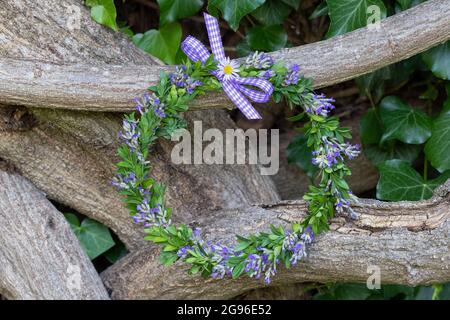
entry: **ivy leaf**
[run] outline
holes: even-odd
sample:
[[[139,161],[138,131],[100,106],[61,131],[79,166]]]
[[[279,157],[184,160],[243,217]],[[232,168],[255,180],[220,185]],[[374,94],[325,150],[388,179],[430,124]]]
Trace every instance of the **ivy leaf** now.
[[[363,144],[378,144],[381,138],[382,134],[382,125],[379,114],[377,109],[373,108],[368,110],[365,115],[361,118],[360,123],[360,139]]]
[[[450,108],[446,108],[433,122],[432,131],[431,137],[426,144],[424,151],[427,158],[431,163],[434,168],[441,172],[450,169]]]
[[[86,217],[80,225],[78,218],[73,214],[67,213],[65,216],[75,234],[80,242],[81,245],[88,256],[92,260],[105,252],[114,246],[115,244],[107,227],[103,225],[98,222]]]
[[[301,169],[311,178],[313,178],[317,172],[317,167],[312,164],[312,150],[307,145],[307,138],[303,135],[297,135],[292,139],[287,148],[287,155],[288,163],[293,163],[297,165]]]
[[[179,19],[195,15],[203,6],[204,3],[203,0],[191,0],[187,1],[183,0],[157,0],[160,8],[160,25],[162,26],[169,23],[175,22]]]
[[[361,76],[355,79],[355,81],[361,93],[365,95],[375,104],[377,104],[384,94],[385,84],[386,80],[390,79],[391,75],[391,70],[390,66],[388,66],[366,75]]]
[[[91,16],[94,21],[110,28],[117,31],[118,29],[116,22],[117,13],[116,12],[116,7],[114,4],[114,0],[87,0],[86,5],[91,8]]]
[[[262,24],[267,26],[274,25],[281,25],[285,20],[291,11],[291,7],[284,3],[276,0],[267,0],[264,4],[252,12],[252,16]]]
[[[86,3],[87,6],[91,7],[91,16],[93,20],[100,24],[107,26],[116,31],[118,30],[116,22],[116,15],[117,17],[116,9],[114,4],[114,0],[87,0]]]
[[[243,17],[253,11],[260,6],[266,1],[264,0],[210,0],[208,6],[208,10],[215,11],[211,6],[219,9],[222,13],[223,17],[228,23],[232,29],[236,31],[239,27],[239,23],[242,18]]]
[[[431,49],[422,54],[423,59],[425,63],[435,76],[446,80],[450,80],[450,41],[448,41],[441,45]]]
[[[310,20],[315,19],[322,16],[328,15],[329,11],[328,10],[328,6],[326,1],[324,1],[318,5],[309,17]]]
[[[434,189],[439,185],[445,182],[450,176],[450,171],[448,171],[437,178],[432,180],[425,181],[419,173],[411,167],[408,162],[400,160],[389,160],[378,166],[380,174],[380,178],[377,185],[377,198],[383,200],[398,201],[405,200],[409,200],[413,201],[427,199],[431,198]]]
[[[294,9],[296,10],[298,9],[300,4],[300,0],[282,0],[282,2],[290,6]]]
[[[358,29],[358,28],[365,27],[370,16],[367,12],[367,9],[371,6],[376,5],[380,10],[380,18],[386,18],[386,8],[384,4],[381,0],[327,0],[331,24],[326,36],[328,38]]]
[[[372,144],[363,146],[365,156],[375,165],[378,165],[388,160],[396,159],[405,161],[411,163],[416,160],[420,153],[422,149],[420,145],[406,144],[399,141],[393,141],[393,143],[387,147]]]
[[[160,59],[169,64],[174,64],[176,61],[177,52],[179,48],[181,40],[182,32],[180,24],[176,23],[171,23],[162,27],[158,30],[154,29],[149,30],[143,34],[141,33],[135,35],[132,39],[136,46],[137,46],[146,52]]]
[[[394,96],[388,96],[383,99],[380,104],[380,115],[385,128],[385,132],[381,139],[382,143],[389,140],[396,139],[409,144],[420,144],[425,142],[431,135],[431,127],[432,123],[430,117],[422,111],[420,110],[413,109],[399,98]]]
[[[248,43],[253,50],[264,51],[274,51],[282,48],[286,46],[287,40],[287,35],[282,26],[280,25],[274,25],[272,26],[257,26],[250,29],[247,33],[246,38]]]
[[[116,262],[121,258],[126,255],[128,251],[123,243],[118,243],[114,246],[104,254],[105,257],[109,262],[114,264]]]

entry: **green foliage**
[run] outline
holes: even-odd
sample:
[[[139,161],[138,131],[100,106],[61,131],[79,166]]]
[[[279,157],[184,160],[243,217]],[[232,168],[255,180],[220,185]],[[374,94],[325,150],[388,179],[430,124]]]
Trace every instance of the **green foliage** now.
[[[190,16],[194,15],[203,7],[204,1],[202,0],[188,0],[190,1],[182,0],[157,0],[160,8],[160,22],[161,26],[166,24],[175,22],[179,19]]]
[[[383,99],[380,104],[380,116],[385,127],[385,131],[381,138],[381,143],[386,141],[395,139],[410,144],[420,144],[425,142],[431,135],[431,119],[425,112],[412,108],[399,98],[394,96],[388,96]]]
[[[239,23],[244,16],[252,12],[263,4],[266,0],[209,0],[208,6],[208,10],[214,15],[212,11],[221,10],[223,17],[228,23],[233,30],[237,30],[239,26]]]
[[[446,80],[450,80],[450,41],[448,41],[441,45],[431,49],[424,53],[423,54],[423,59],[426,64],[436,77]]]
[[[450,176],[450,171],[447,172],[435,179],[430,180],[426,180],[405,161],[395,159],[387,161],[379,165],[380,177],[377,187],[377,198],[384,200],[390,200],[394,201],[409,200],[413,201],[418,200],[429,199],[432,195],[434,189],[439,185],[446,181]]]
[[[392,141],[383,145],[375,144],[369,144],[364,147],[364,152],[366,156],[374,165],[378,165],[388,160],[396,159],[403,160],[409,163],[413,163],[418,157],[422,149],[421,145],[415,145],[407,144],[397,141]]]
[[[87,218],[84,219],[81,223],[76,215],[70,213],[66,213],[65,216],[75,234],[80,242],[81,245],[90,259],[92,260],[104,253],[114,246],[115,244],[107,227],[94,220]]]
[[[367,25],[368,16],[369,16],[367,12],[369,7],[374,5],[380,8],[381,19],[386,17],[386,8],[384,4],[381,0],[327,0],[329,14],[331,22],[330,27],[326,36],[327,38],[342,34],[363,27]]]
[[[252,16],[262,24],[266,26],[277,25],[282,25],[292,9],[288,4],[275,0],[267,0],[264,4],[251,13]]]
[[[270,26],[257,26],[249,29],[246,36],[246,40],[250,46],[252,50],[259,51],[274,51],[282,48],[286,46],[287,40],[287,35],[282,26],[280,25],[272,25]]]
[[[136,46],[137,46],[146,52],[160,59],[169,64],[176,64],[176,57],[181,41],[182,31],[179,23],[170,23],[172,24],[167,24],[159,29],[160,30],[152,29],[147,31],[143,34],[136,34],[132,39]]]
[[[326,1],[324,1],[318,5],[309,17],[310,20],[320,17],[328,15],[328,6]]]
[[[431,137],[426,144],[425,149],[425,153],[428,159],[435,168],[441,172],[445,171],[450,169],[450,110],[447,109],[441,112],[441,113],[437,118],[433,120],[433,124]]]
[[[425,286],[412,287],[400,285],[382,285],[380,289],[375,289],[371,290],[367,288],[366,284],[346,283],[338,283],[334,284],[330,284],[324,287],[320,287],[318,293],[313,296],[313,300],[382,300],[380,299],[389,300],[449,300],[450,284],[443,285]]]
[[[92,19],[98,23],[106,26],[112,29],[117,31],[118,27],[116,23],[116,9],[114,4],[114,0],[86,0],[85,4],[91,8],[91,15]]]

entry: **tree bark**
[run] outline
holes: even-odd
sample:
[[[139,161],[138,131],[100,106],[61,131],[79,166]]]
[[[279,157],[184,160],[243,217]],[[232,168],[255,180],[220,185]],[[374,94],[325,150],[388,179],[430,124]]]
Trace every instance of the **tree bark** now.
[[[19,175],[0,170],[0,276],[0,294],[9,299],[110,299],[98,274],[87,256],[80,247],[78,240],[71,230],[63,215],[48,201],[43,193],[35,188],[31,183]]]
[[[160,70],[172,71],[173,67],[165,67],[142,62],[142,54],[136,54],[135,64],[113,63],[119,61],[114,52],[107,54],[108,64],[97,64],[102,60],[98,55],[94,61],[77,61],[77,54],[84,56],[80,48],[87,45],[92,45],[97,49],[99,45],[92,43],[102,37],[96,36],[88,41],[67,33],[62,27],[50,31],[56,42],[60,40],[64,46],[56,52],[63,52],[65,61],[49,62],[36,55],[37,59],[32,61],[13,58],[0,58],[0,104],[11,104],[28,106],[97,111],[129,111],[134,109],[133,98],[143,92],[148,86],[157,82]],[[332,85],[376,70],[387,65],[403,60],[450,39],[450,25],[447,20],[450,15],[450,2],[446,0],[431,0],[381,21],[380,27],[371,29],[364,28],[327,40],[291,49],[284,49],[272,54],[275,59],[298,64],[305,76],[313,79],[316,88]],[[233,107],[224,94],[209,94],[196,100],[190,109]],[[44,7],[32,15],[52,20],[57,9],[73,1],[65,1],[54,8]],[[11,4],[6,0],[2,0],[9,5],[3,11],[5,21],[8,14],[14,15],[17,4]],[[68,42],[81,52],[75,51],[74,57],[68,58]],[[137,49],[130,49],[130,44],[118,52],[122,54],[129,50],[135,55]],[[107,40],[117,40],[121,37],[108,33]],[[89,29],[83,32],[83,37],[92,37]],[[92,25],[84,14],[83,24]],[[13,37],[10,43],[13,47],[17,39]],[[49,7],[56,1],[45,1]],[[75,65],[66,62],[76,61]],[[57,54],[50,57],[59,58]],[[28,2],[20,1],[20,5]]]
[[[132,224],[116,190],[111,187],[111,180],[115,172],[116,150],[118,144],[117,133],[120,128],[120,115],[31,108],[31,113],[22,108],[0,107],[0,155],[18,168],[20,172],[53,199],[105,224],[118,234],[119,238],[132,250],[142,244],[142,230]],[[81,63],[87,61],[98,66],[115,65],[137,65],[144,67],[159,68],[154,59],[139,50],[124,36],[100,26],[91,19],[88,11],[78,0],[47,0],[40,6],[35,6],[32,0],[2,0],[0,27],[3,41],[0,52],[8,58],[15,57],[31,61],[50,60],[52,64]],[[187,221],[206,208],[230,208],[246,204],[279,200],[278,195],[270,178],[259,175],[257,166],[244,165],[240,166],[174,166],[170,161],[171,143],[164,142],[156,146],[151,159],[155,177],[168,184],[168,204],[176,210],[175,219]],[[236,127],[224,110],[208,111],[192,112],[186,116],[188,121],[201,120],[205,129],[211,127],[223,130]],[[81,14],[81,29],[67,32],[67,9],[69,5],[78,8]],[[34,8],[30,18],[25,20],[22,13],[29,8]],[[76,103],[78,98],[71,99],[69,94],[64,98],[69,104]],[[4,64],[0,69],[0,75],[9,74]],[[33,94],[28,87],[27,95]],[[48,90],[40,93],[47,96]]]
[[[355,221],[349,221],[341,217],[333,218],[330,231],[319,235],[309,250],[309,256],[296,266],[286,271],[282,266],[270,286],[279,286],[299,282],[365,282],[369,276],[368,267],[374,266],[380,268],[381,284],[426,285],[450,281],[450,220],[450,180],[435,192],[435,196],[428,201],[388,203],[372,200],[362,200],[352,206],[361,217]],[[263,282],[245,277],[234,280],[222,280],[204,279],[199,276],[188,276],[187,265],[178,263],[168,268],[161,265],[158,260],[159,249],[150,245],[130,254],[102,273],[102,277],[113,299],[224,299],[231,298],[251,289],[265,286]],[[285,201],[274,205],[254,206],[239,210],[210,212],[204,219],[196,221],[204,230],[207,239],[227,244],[233,243],[234,234],[244,235],[267,230],[270,223],[284,225],[289,222],[300,221],[306,213],[307,205],[302,201]]]

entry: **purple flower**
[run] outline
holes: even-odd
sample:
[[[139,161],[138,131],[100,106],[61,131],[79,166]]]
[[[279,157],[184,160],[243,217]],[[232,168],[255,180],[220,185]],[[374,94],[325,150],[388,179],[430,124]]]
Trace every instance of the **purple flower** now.
[[[283,84],[285,86],[294,85],[298,83],[299,79],[299,71],[300,69],[298,65],[297,64],[293,64],[290,68],[288,72],[286,73]]]
[[[267,69],[271,67],[274,63],[273,58],[269,55],[266,53],[257,51],[252,54],[248,56],[243,64],[245,68],[252,68],[260,70],[263,69]]]
[[[322,116],[327,116],[331,110],[335,109],[335,107],[332,103],[336,101],[332,98],[326,98],[324,94],[316,95],[317,94],[312,94],[312,100],[309,105],[308,104],[305,108],[306,112]]]
[[[187,245],[188,246],[181,247],[177,252],[178,257],[182,259],[186,258],[188,254],[188,250],[191,250],[192,248],[191,246]]]
[[[170,74],[169,78],[172,84],[179,88],[184,88],[188,94],[192,94],[193,93],[195,88],[199,86],[202,86],[204,84],[202,82],[196,79],[190,77],[186,72],[186,66],[182,65],[176,67],[176,71]]]
[[[266,79],[269,79],[275,76],[277,74],[272,70],[267,70],[261,73],[263,74],[259,75]]]

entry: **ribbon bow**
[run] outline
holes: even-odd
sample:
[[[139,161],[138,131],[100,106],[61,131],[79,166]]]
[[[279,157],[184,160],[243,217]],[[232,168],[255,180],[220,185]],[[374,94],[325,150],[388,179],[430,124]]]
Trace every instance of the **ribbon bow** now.
[[[268,101],[273,91],[273,85],[267,80],[255,77],[242,78],[235,74],[231,74],[226,77],[222,75],[217,71],[212,72],[222,84],[225,93],[230,99],[241,111],[245,115],[247,119],[262,119],[260,115],[253,107],[246,97],[255,102],[263,103]],[[225,57],[224,49],[221,41],[219,24],[216,18],[204,13],[204,17],[211,49],[215,59],[228,68],[228,72],[231,73],[233,68],[230,65],[230,59]],[[186,55],[194,62],[201,61],[204,63],[210,55],[208,49],[197,39],[189,35],[181,44],[181,48]],[[256,87],[262,90],[256,90],[245,87],[244,85],[248,85]]]

